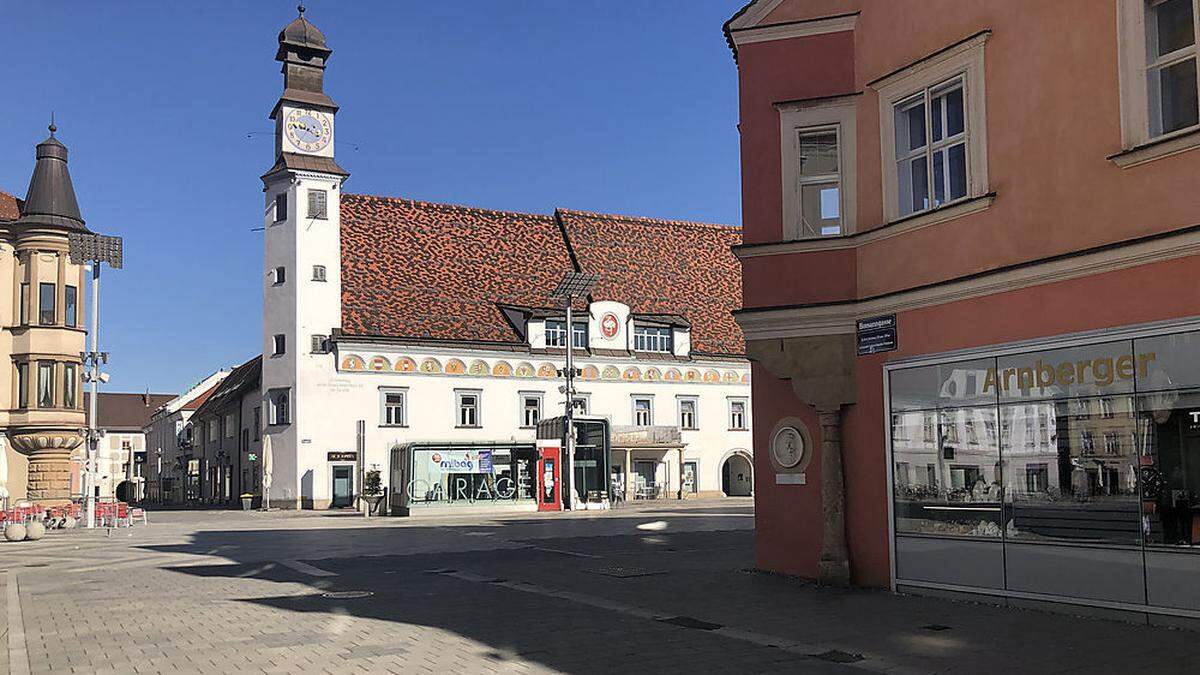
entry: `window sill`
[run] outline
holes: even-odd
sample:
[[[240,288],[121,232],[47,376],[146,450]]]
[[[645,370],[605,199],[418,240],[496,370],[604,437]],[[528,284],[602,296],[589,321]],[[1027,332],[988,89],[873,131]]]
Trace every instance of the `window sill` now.
[[[958,218],[987,209],[994,202],[995,192],[990,192],[981,196],[964,198],[936,208],[894,219],[877,228],[836,236],[737,245],[731,248],[739,260],[758,257],[855,248]]]
[[[1122,169],[1132,168],[1155,160],[1184,152],[1200,146],[1200,128],[1193,127],[1188,129],[1175,132],[1155,139],[1116,154],[1106,157]]]
[[[483,428],[479,425],[457,425],[453,428],[460,429],[478,429]]]
[[[406,428],[409,426],[406,424],[390,424],[382,423],[378,425],[381,428]]]

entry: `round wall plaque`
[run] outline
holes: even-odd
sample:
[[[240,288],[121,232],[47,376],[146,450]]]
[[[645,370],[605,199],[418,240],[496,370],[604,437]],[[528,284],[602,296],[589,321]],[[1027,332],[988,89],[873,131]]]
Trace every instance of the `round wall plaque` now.
[[[799,464],[805,455],[804,439],[798,430],[789,426],[785,426],[778,431],[774,437],[771,448],[773,456],[779,465],[785,468],[792,468]]]

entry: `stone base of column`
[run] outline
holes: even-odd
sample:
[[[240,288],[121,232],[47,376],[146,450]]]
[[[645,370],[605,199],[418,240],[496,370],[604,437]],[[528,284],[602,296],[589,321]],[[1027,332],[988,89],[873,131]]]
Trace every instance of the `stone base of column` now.
[[[818,564],[818,581],[822,584],[834,586],[848,586],[850,583],[850,573],[848,561],[844,560],[833,560],[821,559]]]
[[[29,458],[28,470],[27,495],[30,501],[45,506],[55,506],[70,503],[71,456],[73,449],[80,445],[83,437],[73,432],[36,431],[32,432],[9,434],[15,448]]]
[[[29,501],[45,506],[56,506],[70,503],[71,450],[48,449],[35,452],[29,456],[27,492]]]

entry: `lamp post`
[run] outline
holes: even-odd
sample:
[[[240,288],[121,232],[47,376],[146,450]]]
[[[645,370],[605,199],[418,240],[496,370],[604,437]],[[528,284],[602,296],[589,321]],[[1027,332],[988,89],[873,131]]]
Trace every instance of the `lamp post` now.
[[[565,396],[565,407],[566,429],[564,446],[565,496],[568,508],[574,508],[572,497],[574,489],[574,393],[573,382],[575,374],[573,355],[573,299],[577,297],[586,297],[592,291],[599,279],[599,275],[577,272],[567,272],[551,293],[551,297],[564,299],[566,311],[566,352],[564,373],[565,384],[562,390]]]
[[[100,268],[105,262],[115,269],[121,269],[123,264],[122,238],[87,232],[72,232],[68,234],[69,256],[72,264],[90,264],[92,271],[92,292],[90,337],[91,349],[80,354],[85,368],[84,381],[90,383],[91,387],[86,435],[86,454],[85,471],[87,528],[95,528],[95,504],[96,458],[100,434],[97,427],[97,404],[99,383],[109,380],[108,375],[100,371],[101,363],[107,364],[109,354],[98,350]]]

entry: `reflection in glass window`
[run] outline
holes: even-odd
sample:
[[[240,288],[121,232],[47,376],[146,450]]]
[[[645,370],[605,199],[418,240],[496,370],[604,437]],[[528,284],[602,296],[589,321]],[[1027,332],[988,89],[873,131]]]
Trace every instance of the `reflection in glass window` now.
[[[1143,468],[1142,506],[1143,524],[1148,544],[1193,546],[1200,544],[1200,432],[1200,390],[1183,392],[1165,392],[1143,396],[1139,399],[1138,436],[1142,441],[1140,451]]]
[[[473,448],[447,447],[414,449],[412,457],[412,477],[405,488],[412,506],[467,506],[485,504],[503,504],[532,500],[534,496],[535,452],[533,448]]]
[[[897,412],[892,415],[893,455],[896,467],[894,485],[896,528],[898,532],[996,538],[1001,536],[1001,467],[997,437],[985,430],[997,428],[995,406],[934,411],[915,411]],[[929,441],[923,431],[932,421],[940,431],[937,440]],[[923,467],[922,471],[914,471],[911,467]]]
[[[1137,457],[1133,446],[1120,441],[1134,431],[1134,409],[1132,396],[1107,398],[1111,416],[1105,416],[1098,401],[1094,400],[1085,405],[1073,400],[1050,401],[1034,404],[1001,406],[999,415],[1015,433],[1003,440],[1002,452],[1007,469],[1006,494],[1006,534],[1009,539],[1083,540],[1133,544],[1139,541]],[[1036,430],[1032,437],[1023,437],[1015,432],[1032,427]],[[1030,425],[1029,420],[1045,418],[1046,426]]]

